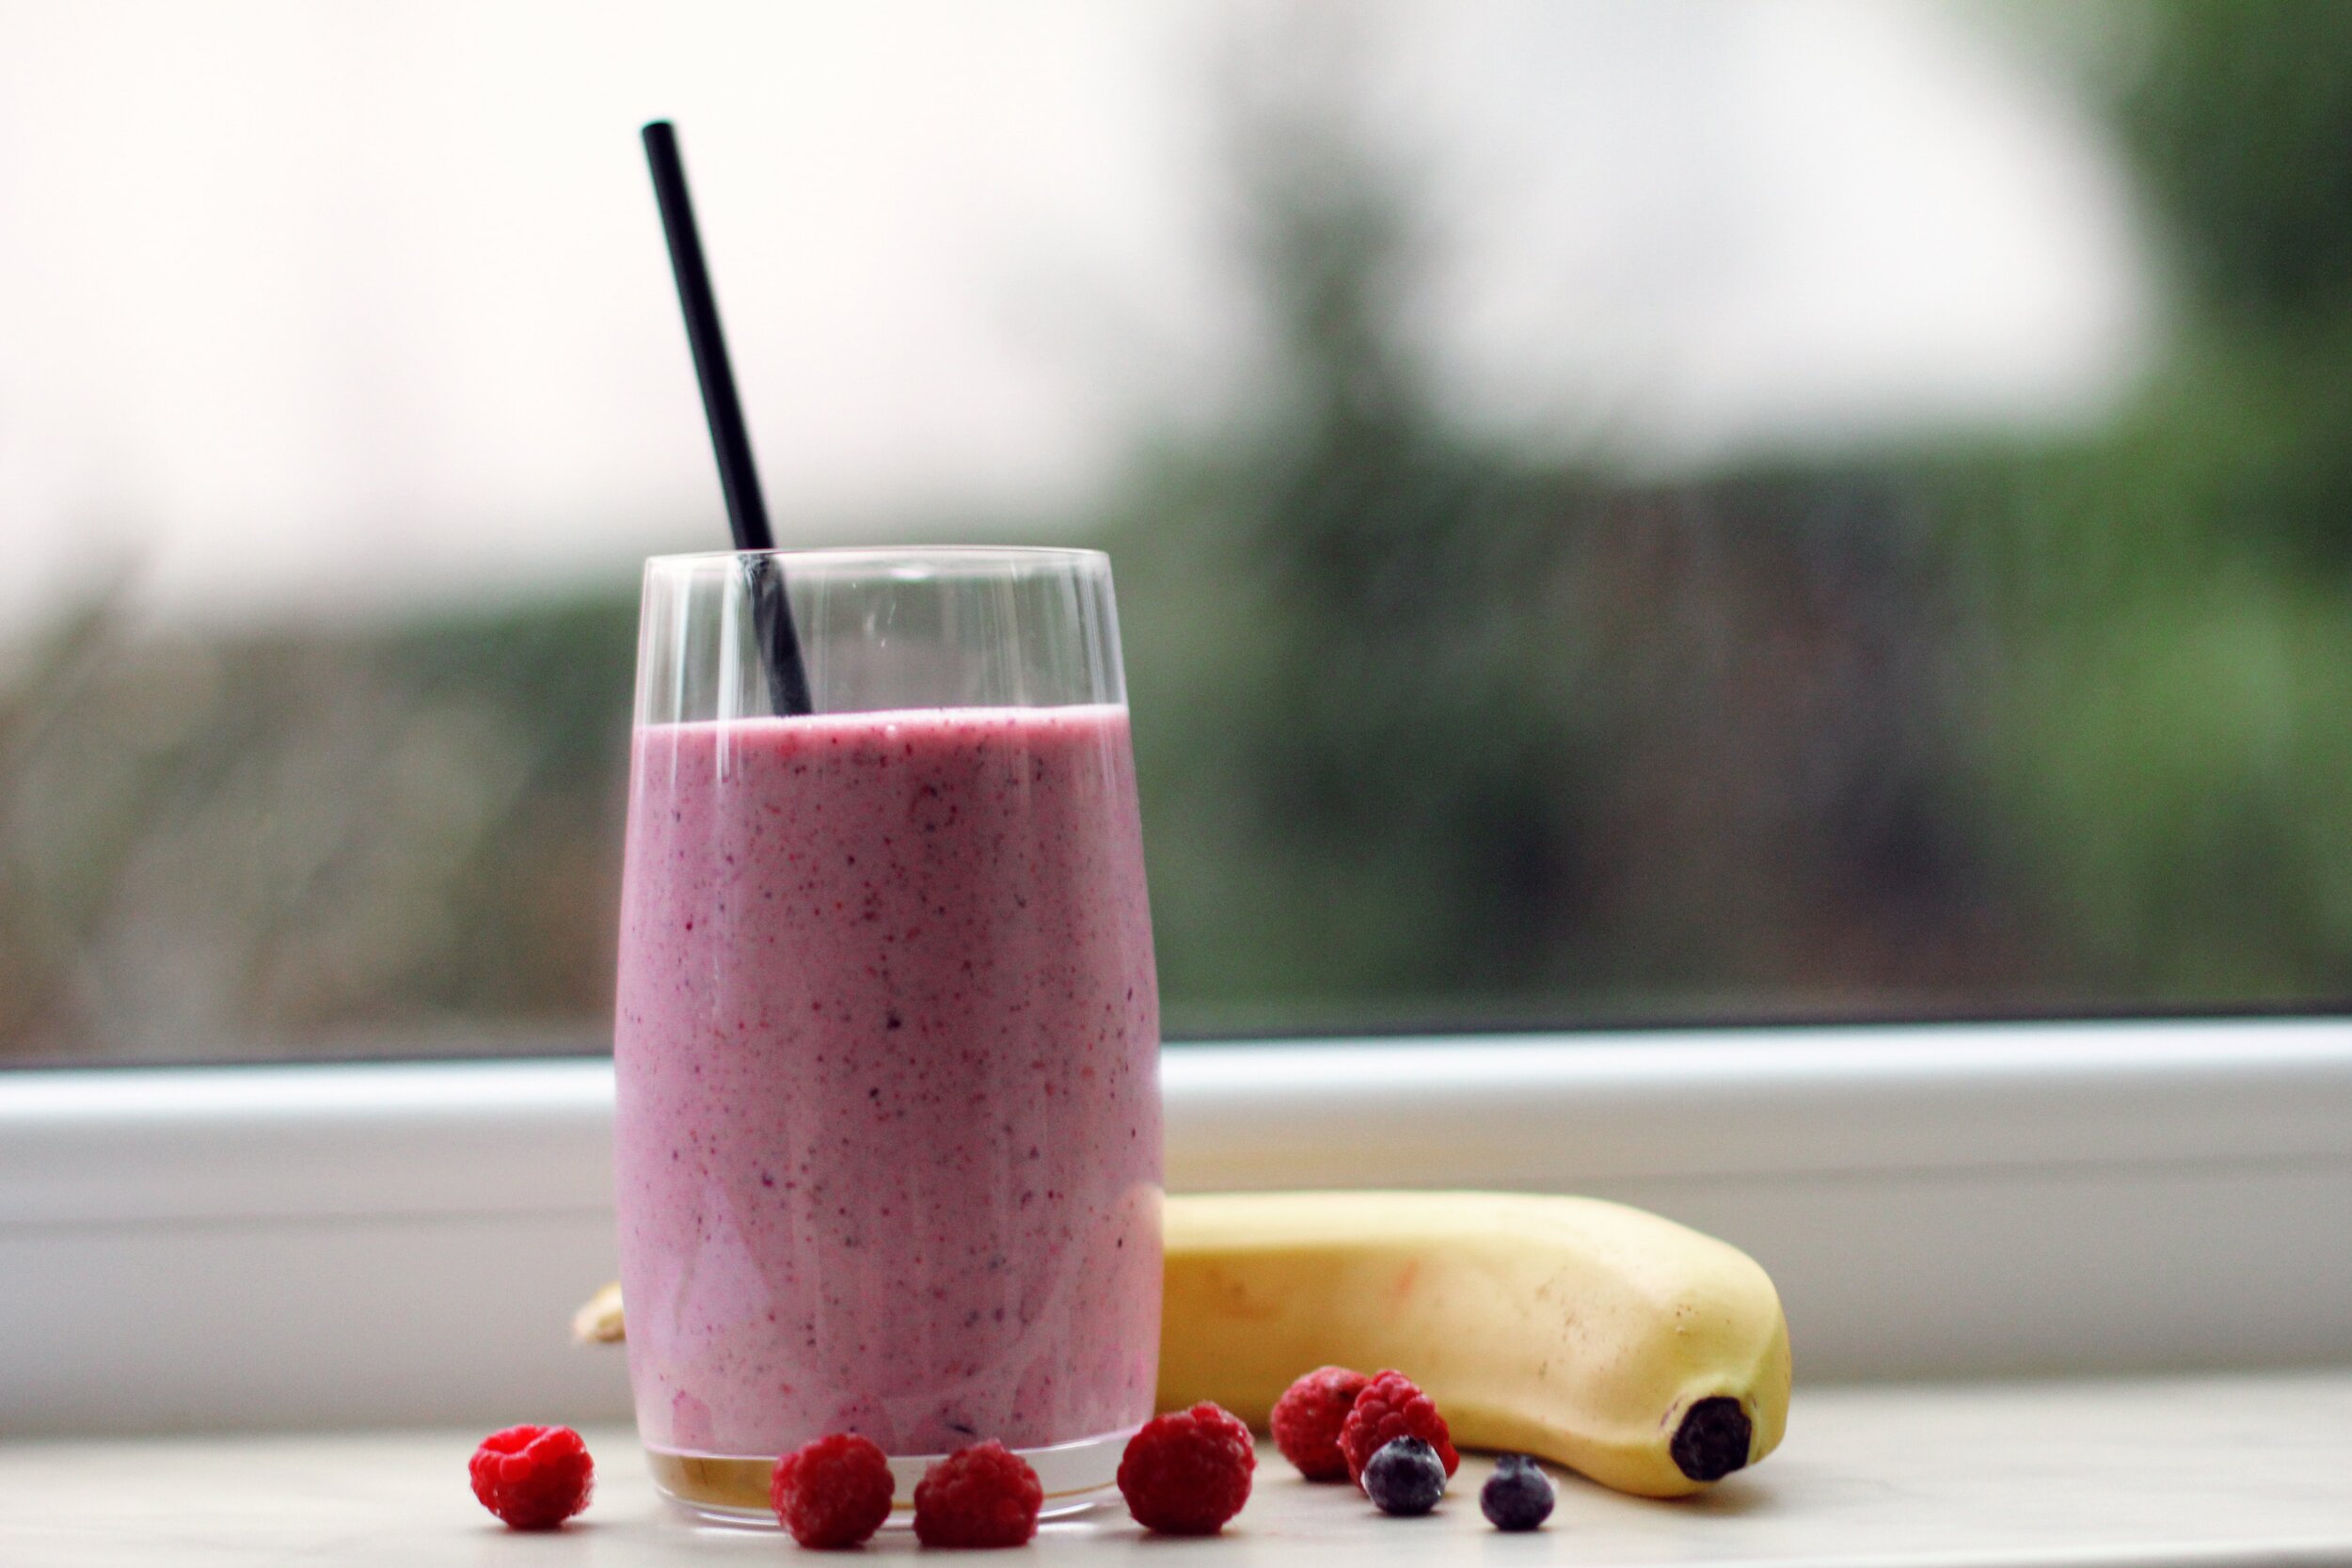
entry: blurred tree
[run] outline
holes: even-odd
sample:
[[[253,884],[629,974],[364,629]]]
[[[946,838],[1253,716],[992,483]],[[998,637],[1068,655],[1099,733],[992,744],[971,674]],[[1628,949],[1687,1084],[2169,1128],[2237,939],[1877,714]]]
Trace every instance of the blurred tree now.
[[[2094,85],[2179,266],[2175,334],[2140,390],[2103,431],[1642,481],[1481,436],[1453,419],[1414,340],[1424,253],[1410,166],[1334,97],[1280,88],[1244,100],[1235,129],[1236,245],[1258,290],[1265,374],[1214,429],[1148,436],[1104,509],[1120,576],[1164,988],[1171,1032],[1674,1016],[2301,1003],[2352,992],[2352,8],[2318,0],[2126,5],[2129,74]],[[594,1043],[609,1003],[633,611],[615,592],[342,635],[128,638],[103,605],[0,671],[0,1053],[151,1057]]]
[[[132,636],[102,609],[75,620],[19,673],[0,711],[0,1055],[180,1060],[331,1052],[593,1046],[609,1003],[632,609],[620,597],[454,616],[387,635],[284,632],[230,638]]]
[[[2047,976],[2073,996],[2204,1006],[2341,999],[2352,990],[2352,9],[2323,0],[2230,6],[2159,0],[2122,10],[2139,46],[2122,53],[2126,73],[2098,83],[2153,218],[2178,263],[2173,341],[2130,408],[2093,438],[1924,461],[1906,474],[1939,516],[1950,571],[1975,595],[1971,619],[1986,632],[1977,689],[1981,776],[2023,913],[2040,929]]]
[[[1977,980],[2001,940],[1940,796],[1945,743],[1919,531],[1883,483],[1752,478],[1645,488],[1476,436],[1449,420],[1410,341],[1419,252],[1398,166],[1327,106],[1244,117],[1241,217],[1271,347],[1264,385],[1218,432],[1154,450],[1132,483],[1111,545],[1120,568],[1163,976],[1172,1027],[1495,1022],[1637,1012],[1882,1005]]]
[[[1263,1022],[1279,1001],[1323,1021],[1665,1012],[2236,1005],[2344,995],[2352,975],[2352,9],[2320,0],[2235,7],[2166,0],[2125,9],[2132,74],[2099,87],[2185,283],[2175,341],[2111,430],[1989,450],[1944,447],[1643,486],[1477,440],[1449,423],[1411,347],[1416,201],[1332,106],[1245,123],[1248,234],[1278,361],[1262,399],[1204,445],[1156,453],[1119,535],[1171,1019]]]
[[[2335,0],[2263,0],[2257,4],[2212,4],[2207,0],[2153,0],[2134,11],[2144,27],[2144,49],[2125,56],[2132,69],[2114,96],[2115,119],[2157,210],[2168,219],[2200,307],[2237,318],[2238,325],[2271,326],[2335,312],[2352,292],[2352,8]]]

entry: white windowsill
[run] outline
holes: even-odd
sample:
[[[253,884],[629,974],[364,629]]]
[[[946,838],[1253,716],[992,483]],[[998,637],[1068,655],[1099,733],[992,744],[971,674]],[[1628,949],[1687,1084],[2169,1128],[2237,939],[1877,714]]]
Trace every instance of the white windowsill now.
[[[1174,1047],[1165,1060],[1170,1187],[1470,1185],[1599,1193],[1658,1209],[1744,1245],[1772,1270],[1788,1302],[1803,1379],[2272,1365],[2352,1358],[2352,1024],[2301,1021],[1921,1027]],[[627,1409],[618,1355],[572,1351],[562,1337],[570,1306],[612,1273],[609,1064],[559,1061],[0,1074],[0,1404],[19,1433],[505,1419],[525,1407],[552,1419],[610,1419]]]
[[[2352,1558],[2352,1519],[2339,1477],[2352,1473],[2352,1376],[2275,1374],[2056,1384],[1883,1386],[1803,1392],[1782,1449],[1702,1497],[1664,1503],[1617,1495],[1563,1474],[1554,1512],[1542,1533],[1505,1538],[1480,1518],[1475,1496],[1489,1461],[1468,1454],[1439,1511],[1422,1521],[1388,1520],[1347,1487],[1307,1485],[1264,1444],[1247,1507],[1218,1539],[1193,1543],[1145,1537],[1116,1505],[1047,1528],[1017,1561],[1168,1565],[1173,1558],[1241,1568],[1491,1568],[1500,1563],[1741,1564],[1746,1568],[2338,1568]],[[336,1561],[356,1568],[457,1561],[491,1568],[580,1557],[606,1568],[664,1568],[726,1557],[769,1562],[803,1560],[776,1536],[699,1533],[660,1504],[627,1427],[590,1427],[585,1435],[597,1465],[596,1495],[578,1527],[554,1539],[503,1532],[469,1495],[460,1465],[480,1430],[0,1444],[0,1556],[14,1568],[148,1568],[167,1541],[171,1562],[248,1568]],[[898,1530],[865,1548],[863,1560],[934,1559]]]

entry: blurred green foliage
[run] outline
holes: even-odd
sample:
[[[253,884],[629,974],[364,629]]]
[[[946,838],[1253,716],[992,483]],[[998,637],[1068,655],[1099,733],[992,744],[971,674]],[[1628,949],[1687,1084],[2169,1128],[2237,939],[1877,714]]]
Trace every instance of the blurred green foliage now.
[[[2121,9],[2128,70],[2094,81],[2177,276],[2176,329],[2161,361],[2112,426],[2088,438],[1863,455],[1806,467],[1728,471],[1651,489],[1483,445],[1451,425],[1409,352],[1410,198],[1326,123],[1259,128],[1251,250],[1280,332],[1284,382],[1215,437],[1157,457],[1118,532],[1171,1020],[1179,1026],[2309,1004],[2352,993],[2352,9],[2326,2],[2226,6],[2183,1]]]
[[[2343,154],[2352,136],[2352,9],[2331,0],[2261,0],[2260,4],[2217,5],[2205,0],[2148,0],[2131,19],[2144,23],[2143,48],[2114,96],[2115,120],[2156,209],[2169,220],[2201,309],[2226,313],[2243,324],[2283,325],[2334,313],[2352,280],[2352,166]]]
[[[1247,245],[1268,303],[1279,373],[1224,430],[1152,454],[1108,539],[1120,577],[1165,994],[1173,1030],[1484,1024],[1645,1015],[1913,1006],[1991,987],[2008,952],[1967,863],[1944,781],[1956,771],[1931,644],[1913,642],[1934,594],[1927,534],[1883,476],[1749,473],[1649,487],[1498,445],[1452,422],[1408,344],[1415,256],[1408,197],[1341,126],[1277,118],[1251,127]]]
[[[2352,8],[2320,0],[2119,6],[2123,68],[2086,76],[2145,196],[2177,293],[2165,351],[2127,406],[2094,435],[1915,448],[1644,482],[1484,437],[1454,420],[1413,347],[1422,208],[1406,176],[1331,114],[1248,104],[1236,135],[1237,244],[1262,295],[1270,376],[1215,429],[1144,434],[1098,525],[1119,570],[1168,1024],[1171,1033],[1700,1017],[2180,1007],[2341,1001],[2352,990]],[[109,642],[103,605],[0,679],[0,1053],[169,1057],[319,1050],[480,1048],[489,1025],[516,1048],[593,1045],[609,1001],[633,606],[618,588],[578,603],[469,612],[387,631]]]
[[[2114,121],[2177,274],[2176,323],[2167,355],[2114,428],[2071,446],[1926,465],[1916,478],[1988,637],[1976,703],[1984,742],[1978,764],[1995,809],[1987,843],[2018,891],[2052,974],[2074,993],[2169,1005],[2341,1001],[2352,992],[2352,8],[2305,0],[2233,7],[2168,0],[2129,12],[2146,29],[2130,74],[2106,84]]]
[[[24,660],[0,710],[0,1053],[29,1058],[211,1059],[249,1055],[594,1048],[610,992],[634,607],[618,594],[606,602],[448,615],[389,631],[105,638],[114,607],[102,605]]]

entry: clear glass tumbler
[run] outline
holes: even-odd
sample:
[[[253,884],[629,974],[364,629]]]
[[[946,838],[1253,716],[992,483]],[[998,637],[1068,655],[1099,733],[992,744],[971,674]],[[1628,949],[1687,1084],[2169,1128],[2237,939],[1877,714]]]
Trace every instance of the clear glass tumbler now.
[[[653,559],[644,573],[618,974],[616,1179],[628,1353],[641,1433],[662,1490],[707,1514],[772,1522],[766,1490],[775,1457],[827,1432],[861,1433],[892,1455],[903,1506],[930,1459],[992,1437],[1026,1455],[1054,1513],[1086,1505],[1111,1483],[1125,1438],[1152,1413],[1160,1321],[1162,1149],[1156,985],[1110,566],[1100,552],[1013,547],[737,552]],[[781,582],[815,711],[787,715],[774,599]]]

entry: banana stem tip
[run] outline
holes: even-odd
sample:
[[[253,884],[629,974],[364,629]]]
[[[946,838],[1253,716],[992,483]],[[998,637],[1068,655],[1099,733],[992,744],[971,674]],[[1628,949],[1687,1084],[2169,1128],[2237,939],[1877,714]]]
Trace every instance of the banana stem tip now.
[[[1685,1476],[1695,1481],[1712,1482],[1748,1465],[1753,1438],[1753,1422],[1740,1401],[1723,1395],[1696,1401],[1684,1414],[1670,1446],[1671,1458]]]

